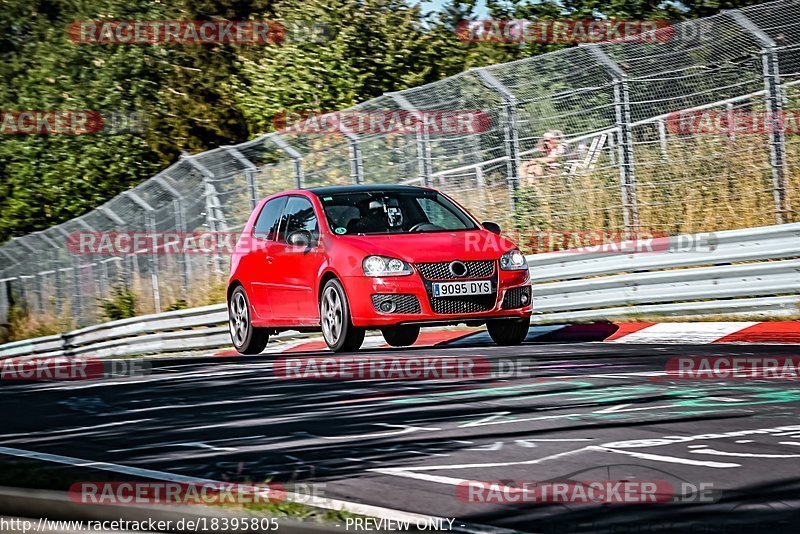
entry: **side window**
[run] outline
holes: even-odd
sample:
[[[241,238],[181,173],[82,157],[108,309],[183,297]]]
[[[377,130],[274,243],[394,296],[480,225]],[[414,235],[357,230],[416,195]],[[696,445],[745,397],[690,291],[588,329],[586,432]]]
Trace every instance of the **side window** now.
[[[259,238],[271,240],[275,241],[278,240],[279,230],[280,216],[287,201],[287,197],[282,197],[272,200],[267,203],[262,210],[257,220],[254,228],[253,235]]]
[[[280,241],[285,242],[287,237],[292,233],[301,230],[307,230],[315,239],[318,235],[318,221],[311,202],[307,198],[294,196],[289,198],[283,213],[279,239]]]

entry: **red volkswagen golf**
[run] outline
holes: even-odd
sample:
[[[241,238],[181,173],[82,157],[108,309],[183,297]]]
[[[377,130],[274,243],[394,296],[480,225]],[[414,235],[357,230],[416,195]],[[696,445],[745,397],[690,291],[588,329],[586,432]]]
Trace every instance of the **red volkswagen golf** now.
[[[453,200],[432,189],[408,186],[379,185],[328,187],[284,192],[264,199],[253,212],[234,251],[227,293],[231,336],[236,350],[244,354],[258,354],[265,348],[269,335],[285,330],[313,331],[321,329],[326,343],[334,351],[356,351],[362,344],[366,329],[380,329],[388,345],[409,346],[417,339],[421,326],[464,324],[478,326],[486,323],[491,338],[500,345],[517,345],[525,339],[532,311],[529,275],[526,260],[513,243],[499,236],[500,228],[494,223],[479,223]]]

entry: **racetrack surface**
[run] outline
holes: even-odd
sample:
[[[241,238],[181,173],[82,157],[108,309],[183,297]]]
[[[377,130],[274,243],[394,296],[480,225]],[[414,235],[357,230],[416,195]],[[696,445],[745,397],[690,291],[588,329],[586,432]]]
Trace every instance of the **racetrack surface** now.
[[[794,532],[800,521],[800,391],[795,380],[678,380],[664,373],[669,358],[683,356],[797,356],[796,347],[770,345],[617,345],[597,343],[529,343],[511,348],[483,344],[481,336],[452,347],[367,350],[358,355],[482,357],[496,365],[516,362],[519,376],[489,376],[467,380],[300,380],[277,377],[273,365],[279,356],[170,358],[153,359],[149,376],[73,382],[4,383],[0,395],[4,409],[0,447],[60,455],[207,479],[248,482],[323,482],[326,497],[531,532],[749,532],[753,531]],[[658,481],[674,489],[707,488],[704,501],[639,504],[516,503],[508,504],[469,502],[457,488],[466,481],[503,481],[503,486],[535,481],[614,481],[623,480]],[[330,353],[292,353],[291,358],[317,358]],[[19,461],[19,457],[4,455],[2,461]]]

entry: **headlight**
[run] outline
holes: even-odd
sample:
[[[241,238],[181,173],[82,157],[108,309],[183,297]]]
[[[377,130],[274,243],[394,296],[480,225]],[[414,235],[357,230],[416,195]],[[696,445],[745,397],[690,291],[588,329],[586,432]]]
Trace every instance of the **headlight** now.
[[[521,270],[528,269],[528,265],[524,255],[518,250],[512,250],[502,255],[500,259],[500,267],[504,270]]]
[[[380,256],[369,256],[364,259],[362,264],[364,273],[367,276],[375,277],[390,276],[402,276],[411,274],[412,270],[409,264],[399,259]]]

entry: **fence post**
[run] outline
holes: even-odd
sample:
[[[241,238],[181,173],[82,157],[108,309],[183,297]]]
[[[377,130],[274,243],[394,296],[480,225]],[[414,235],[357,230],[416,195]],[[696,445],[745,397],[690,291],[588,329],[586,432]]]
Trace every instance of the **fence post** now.
[[[71,260],[72,266],[61,270],[65,271],[70,269],[72,273],[72,280],[73,290],[71,308],[71,312],[77,324],[79,323],[82,312],[80,293],[80,275],[79,271],[80,265],[80,261],[77,255],[72,254]],[[69,239],[70,233],[60,226],[54,227],[67,239]],[[83,220],[82,224],[86,224]]]
[[[345,125],[343,121],[339,120],[339,131],[347,138],[350,158],[351,178],[354,184],[364,184],[363,157],[358,136],[348,128]]]
[[[259,199],[256,177],[258,167],[243,155],[239,150],[234,147],[229,146],[225,146],[222,148],[241,164],[245,167],[244,173],[247,181],[250,197],[251,207],[253,210],[257,206]]]
[[[148,203],[132,190],[122,193],[145,211],[145,224],[147,228],[147,232],[150,233],[152,241],[152,249],[150,254],[151,274],[151,283],[153,295],[155,313],[161,313],[160,283],[159,274],[159,266],[157,245],[156,224],[154,212],[156,210]]]
[[[35,311],[40,312],[39,304],[41,304],[41,297],[39,293],[39,288],[37,288],[38,281],[36,280],[36,276],[35,274],[30,277],[33,278],[33,283],[29,292],[27,288],[25,288],[25,297],[31,309],[35,309]],[[40,253],[38,249],[34,247],[27,242],[27,236],[22,237],[15,237],[11,239],[11,241],[23,247],[32,253],[34,257],[38,257]],[[28,277],[28,275],[19,275],[21,285],[24,285],[23,279]]]
[[[113,222],[119,230],[126,231],[126,223],[119,215],[110,208],[104,205],[97,208],[97,211]],[[110,297],[111,295],[112,285],[108,276],[106,276],[107,289],[109,290],[107,292]],[[124,260],[122,263],[124,269]],[[129,231],[131,229],[127,229]]]
[[[54,284],[53,288],[55,293],[54,302],[55,311],[57,315],[60,313],[58,299],[58,270],[56,267],[57,259],[53,259],[50,264],[50,266],[53,270],[54,280]],[[34,233],[39,239],[51,246],[55,254],[60,248],[57,243],[44,233],[44,231],[34,232]]]
[[[637,232],[639,226],[634,167],[633,139],[631,124],[631,117],[627,74],[595,43],[583,46],[605,69],[613,79],[615,113],[617,130],[619,138],[617,143],[620,172],[620,181],[623,206],[623,217],[626,233]]]
[[[10,307],[9,285],[13,278],[2,278],[0,281],[0,325],[9,323],[10,319],[9,315]],[[5,270],[1,271],[5,273]]]
[[[227,225],[221,209],[217,191],[212,181],[216,177],[212,172],[198,161],[195,156],[184,155],[183,159],[203,176],[205,191],[206,219],[209,230],[215,234],[227,230]],[[223,274],[221,258],[217,250],[213,256],[213,265],[215,274]]]
[[[661,118],[658,122],[658,128],[660,145],[662,161],[666,162],[669,160],[668,149],[668,144],[667,135],[665,121]]]
[[[400,108],[411,113],[421,124],[421,128],[416,131],[416,153],[418,162],[419,176],[422,180],[425,186],[429,186],[431,182],[432,171],[430,137],[425,116],[410,103],[401,92],[386,93]]]
[[[742,28],[759,42],[765,91],[765,102],[767,113],[765,126],[769,129],[769,142],[776,224],[782,224],[788,221],[791,208],[788,197],[787,168],[785,142],[785,134],[782,109],[782,92],[777,51],[777,45],[773,39],[762,30],[742,12],[738,10],[724,11]]]
[[[510,199],[512,214],[516,215],[517,193],[519,186],[520,149],[517,122],[517,97],[492,74],[484,67],[472,69],[477,73],[480,80],[487,88],[500,95],[503,101],[503,135],[506,155],[508,159],[506,164],[507,170],[507,177],[511,199]]]
[[[188,295],[188,291],[191,277],[191,268],[190,259],[186,250],[179,256],[182,280],[182,290],[184,295]],[[185,215],[181,198],[175,198],[173,201],[173,210],[175,221],[176,230],[180,235],[184,235],[187,231],[186,224]]]
[[[300,153],[291,146],[281,137],[277,134],[274,133],[267,136],[268,138],[272,140],[274,144],[287,153],[294,161],[294,166],[296,185],[298,189],[302,189],[305,185],[305,181],[302,166],[302,161],[303,159]]]
[[[176,231],[183,235],[186,231],[185,219],[183,211],[182,203],[184,196],[179,193],[177,189],[170,184],[165,177],[159,174],[152,178],[173,198],[173,212]],[[188,257],[185,251],[178,255],[178,262],[181,270],[183,295],[187,295],[189,284],[189,275],[188,271],[189,267]]]

